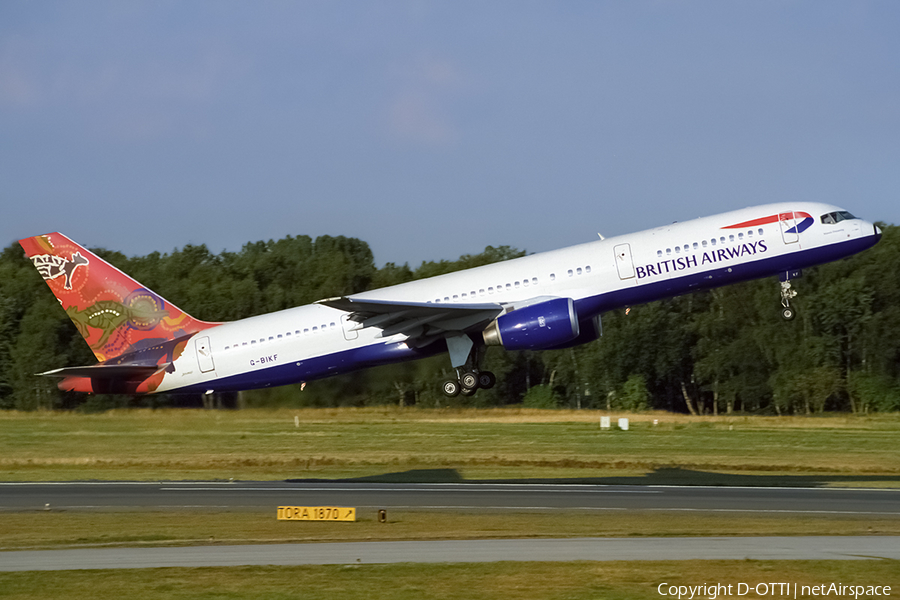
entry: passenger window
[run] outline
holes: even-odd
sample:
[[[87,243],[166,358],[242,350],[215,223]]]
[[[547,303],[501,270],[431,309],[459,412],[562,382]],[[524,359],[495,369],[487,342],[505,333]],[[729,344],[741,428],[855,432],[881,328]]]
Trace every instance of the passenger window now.
[[[283,337],[283,335],[282,334],[278,334],[277,337],[278,339],[282,339]]]
[[[309,332],[309,328],[304,328],[304,334],[308,334]]]
[[[747,234],[749,238],[753,236],[753,230],[748,230]]]
[[[667,248],[666,251],[666,255],[671,255],[672,253],[671,248]]]
[[[520,286],[520,282],[519,281],[515,281],[514,284],[514,286],[517,290]]]
[[[573,274],[573,270],[569,269],[567,272],[569,277],[572,277],[574,273]]]
[[[465,293],[463,293],[461,294],[462,298],[466,298],[467,296],[467,294]]]
[[[663,253],[662,250],[658,250],[657,252],[657,256],[660,257],[662,257]]]
[[[680,246],[676,246],[675,248],[675,252],[676,254],[680,254],[681,250]]]
[[[225,346],[224,350],[226,351],[229,350],[230,346]]]
[[[582,268],[580,267],[576,269],[577,276],[582,274]]]
[[[743,238],[743,233],[739,233],[738,236],[738,240],[742,240]]]
[[[730,242],[734,242],[735,240],[733,233],[732,235],[729,235],[729,240]]]
[[[251,345],[255,345],[256,344],[256,340],[251,340]]]
[[[493,294],[494,292],[494,288],[492,287],[488,287],[488,294]]]
[[[482,289],[479,289],[479,294],[480,296],[484,296],[485,295],[485,291],[482,287]]]
[[[270,336],[268,339],[270,340],[268,341],[274,341],[275,337],[274,339],[274,336]]]
[[[555,281],[556,277],[554,273],[551,273],[550,275],[550,279],[551,281]]]
[[[525,287],[528,287],[530,282],[529,281],[528,279],[524,279],[523,282],[522,282]]]
[[[698,244],[699,243],[695,242],[693,244],[693,249],[696,250],[698,249]]]
[[[714,237],[711,241],[712,246],[716,246],[717,242],[715,238]]]
[[[474,290],[470,292],[470,297],[475,297],[476,294]]]
[[[708,241],[704,240],[700,243],[702,243],[702,247],[705,248],[707,247],[707,242]]]
[[[726,243],[726,239],[723,235],[721,238],[720,236],[720,242],[721,244],[725,244]],[[732,237],[733,239],[733,236]]]
[[[765,231],[761,228],[758,229],[758,233],[761,237]]]
[[[243,341],[242,346],[246,346],[249,344],[246,342],[244,342]]]
[[[505,286],[507,290],[511,289],[511,285],[512,284],[508,283],[506,284],[505,285]]]

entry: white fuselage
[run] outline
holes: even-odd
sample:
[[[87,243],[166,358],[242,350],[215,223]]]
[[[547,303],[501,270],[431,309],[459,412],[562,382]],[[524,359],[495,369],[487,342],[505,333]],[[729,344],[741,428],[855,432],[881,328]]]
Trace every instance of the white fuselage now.
[[[880,232],[870,223],[852,217],[830,225],[823,222],[823,216],[844,211],[836,206],[814,203],[785,203],[754,207],[584,244],[353,295],[355,299],[441,304],[516,303],[539,297],[573,298],[580,319],[590,319],[605,310],[642,303],[701,289],[795,270],[847,256],[874,244]],[[405,334],[381,338],[379,328],[355,329],[344,311],[317,304],[313,304],[219,325],[198,333],[175,362],[175,371],[166,375],[157,392],[184,389],[194,391],[246,389],[315,379],[380,363],[407,360],[419,357],[404,345]],[[379,359],[360,358],[360,349],[372,347]],[[206,353],[197,352],[197,344],[206,344]],[[793,219],[777,218],[792,213]]]

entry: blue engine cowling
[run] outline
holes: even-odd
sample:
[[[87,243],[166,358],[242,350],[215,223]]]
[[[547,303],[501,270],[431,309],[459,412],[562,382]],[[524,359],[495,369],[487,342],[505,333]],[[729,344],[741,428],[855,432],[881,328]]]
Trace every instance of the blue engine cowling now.
[[[579,325],[580,331],[579,335],[566,343],[551,347],[544,348],[544,350],[557,350],[571,348],[594,341],[602,337],[602,323],[599,315],[589,319],[579,319]]]
[[[557,298],[514,310],[500,316],[483,331],[484,342],[488,345],[500,345],[509,350],[528,350],[545,349],[563,345],[578,337],[580,332],[579,323],[572,298]]]

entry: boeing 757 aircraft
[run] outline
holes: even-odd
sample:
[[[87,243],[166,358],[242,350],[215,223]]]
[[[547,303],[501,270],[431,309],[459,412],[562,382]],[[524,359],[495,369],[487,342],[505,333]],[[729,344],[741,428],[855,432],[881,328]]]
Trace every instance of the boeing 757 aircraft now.
[[[782,317],[793,319],[791,280],[804,268],[842,258],[873,246],[882,237],[879,228],[838,207],[815,203],[785,203],[754,207],[611,238],[349,296],[324,299],[312,304],[223,324],[197,320],[58,232],[19,241],[94,353],[99,363],[58,369],[41,374],[60,378],[59,389],[95,393],[222,392],[268,387],[313,380],[368,367],[416,359],[446,351],[458,376],[442,383],[445,395],[472,394],[495,383],[495,375],[478,367],[485,345],[499,345],[508,350],[561,349],[598,339],[602,312],[756,278],[780,275]]]

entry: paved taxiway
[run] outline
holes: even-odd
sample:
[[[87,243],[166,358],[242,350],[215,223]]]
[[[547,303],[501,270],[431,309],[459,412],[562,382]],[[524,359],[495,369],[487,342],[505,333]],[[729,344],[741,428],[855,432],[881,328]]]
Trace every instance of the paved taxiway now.
[[[513,561],[580,561],[653,560],[831,560],[900,559],[900,537],[824,536],[814,537],[610,538],[479,540],[289,544],[155,548],[123,548],[0,552],[0,571],[18,571],[92,569],[269,565],[379,564],[396,563],[459,563]]]
[[[636,510],[667,511],[885,515],[900,516],[900,489],[784,488],[543,484],[452,483],[448,484],[394,484],[327,482],[240,481],[236,482],[110,482],[0,483],[0,511],[41,510],[49,505],[51,510],[155,510],[210,509],[235,510],[275,509],[279,505],[329,505],[392,509],[484,509],[619,511]]]

